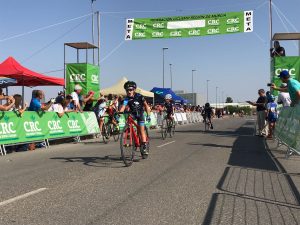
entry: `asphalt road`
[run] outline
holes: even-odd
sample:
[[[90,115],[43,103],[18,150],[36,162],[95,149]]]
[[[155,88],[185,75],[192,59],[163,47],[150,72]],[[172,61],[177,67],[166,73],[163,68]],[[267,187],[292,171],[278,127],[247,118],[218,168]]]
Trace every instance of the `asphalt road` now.
[[[222,119],[214,121],[216,128],[208,133],[203,133],[203,124],[179,126],[174,138],[161,141],[160,134],[155,131],[151,132],[151,152],[149,158],[135,163],[130,167],[125,167],[120,159],[119,143],[104,144],[92,141],[76,144],[66,144],[54,146],[49,149],[41,149],[30,152],[14,153],[0,158],[0,224],[35,225],[55,224],[60,225],[68,224],[77,225],[93,224],[98,225],[119,224],[150,225],[170,224],[174,225],[213,224],[252,224],[300,224],[300,215],[299,194],[292,180],[283,173],[270,153],[266,150],[264,138],[253,136],[254,121],[250,119]]]

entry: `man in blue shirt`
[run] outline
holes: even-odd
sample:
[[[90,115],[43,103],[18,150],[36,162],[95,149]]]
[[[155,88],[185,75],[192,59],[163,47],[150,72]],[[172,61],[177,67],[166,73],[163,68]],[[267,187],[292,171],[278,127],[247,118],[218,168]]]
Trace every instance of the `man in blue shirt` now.
[[[55,99],[51,100],[48,104],[42,105],[41,103],[41,99],[43,99],[44,95],[43,91],[39,90],[35,93],[35,95],[32,99],[30,103],[30,105],[28,109],[28,111],[38,111],[42,110],[45,111],[49,109],[52,104],[53,104]]]
[[[274,84],[271,85],[271,88],[275,89],[273,90],[278,90],[282,92],[289,92],[290,97],[292,101],[291,104],[292,107],[299,103],[300,101],[300,83],[296,80],[290,77],[290,75],[288,71],[287,70],[283,70],[282,72],[281,70],[279,77],[283,83],[287,83],[287,87],[282,88],[278,87]]]

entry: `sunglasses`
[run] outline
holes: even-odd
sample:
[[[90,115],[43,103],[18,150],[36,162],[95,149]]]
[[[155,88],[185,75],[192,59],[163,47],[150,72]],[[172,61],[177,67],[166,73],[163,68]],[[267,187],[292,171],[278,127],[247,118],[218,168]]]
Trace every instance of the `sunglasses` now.
[[[130,88],[132,89],[128,89],[125,91],[129,92],[134,91],[134,89]]]

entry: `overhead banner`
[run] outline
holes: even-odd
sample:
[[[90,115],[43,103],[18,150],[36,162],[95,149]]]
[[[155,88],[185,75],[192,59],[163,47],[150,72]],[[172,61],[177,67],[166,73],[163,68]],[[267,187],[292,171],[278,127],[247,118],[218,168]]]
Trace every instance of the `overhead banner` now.
[[[272,60],[271,67],[272,65],[271,72],[271,81],[273,84],[274,82],[276,86],[280,86],[282,82],[281,81],[278,77],[278,76],[282,70],[288,70],[291,77],[299,81],[300,81],[300,57],[298,56],[288,56],[284,57],[274,57]],[[273,91],[273,93],[276,97],[278,95],[278,91]]]
[[[94,91],[95,93],[95,97],[96,99],[99,95],[99,84],[100,82],[99,77],[100,71],[99,67],[91,64],[81,63],[74,63],[70,64],[66,64],[66,79],[67,80],[66,87],[67,94],[73,93],[75,85],[78,84],[83,88],[82,93],[82,94],[87,95],[89,91]]]
[[[244,11],[240,12],[234,12],[213,14],[169,17],[155,18],[143,18],[127,19],[125,40],[157,39],[162,38],[170,38],[193,37],[210,35],[227,34],[249,32],[253,32],[253,11]]]

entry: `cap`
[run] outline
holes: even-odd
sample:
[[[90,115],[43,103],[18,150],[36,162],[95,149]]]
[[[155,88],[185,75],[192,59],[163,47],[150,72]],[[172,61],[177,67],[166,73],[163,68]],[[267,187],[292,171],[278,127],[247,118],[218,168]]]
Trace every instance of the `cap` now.
[[[281,78],[284,78],[289,77],[289,72],[286,70],[282,70],[284,71],[281,71],[279,76],[277,77]]]
[[[82,87],[78,84],[76,84],[74,88],[74,90],[82,90]]]

